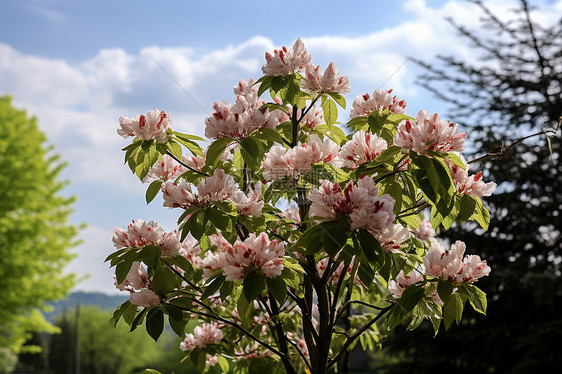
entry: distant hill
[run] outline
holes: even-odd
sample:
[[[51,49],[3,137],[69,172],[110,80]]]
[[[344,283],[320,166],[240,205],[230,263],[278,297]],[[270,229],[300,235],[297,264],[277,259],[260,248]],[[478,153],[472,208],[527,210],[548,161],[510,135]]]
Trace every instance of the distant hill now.
[[[45,313],[46,318],[51,321],[57,316],[62,313],[65,309],[69,311],[74,310],[74,308],[78,303],[82,306],[99,306],[100,309],[109,310],[117,308],[117,307],[129,298],[125,295],[110,295],[99,292],[74,292],[66,299],[50,304],[53,308],[53,312]]]

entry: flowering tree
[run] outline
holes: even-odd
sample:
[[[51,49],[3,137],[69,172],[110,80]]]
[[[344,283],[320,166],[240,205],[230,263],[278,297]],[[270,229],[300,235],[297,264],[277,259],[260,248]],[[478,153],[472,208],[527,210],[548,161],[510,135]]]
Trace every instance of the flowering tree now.
[[[106,259],[115,267],[116,288],[130,293],[129,299],[114,312],[113,323],[122,318],[134,329],[144,322],[148,333],[156,340],[163,330],[165,314],[172,329],[184,339],[180,347],[202,372],[243,372],[265,365],[272,371],[324,373],[339,363],[344,370],[347,354],[358,342],[372,349],[386,331],[402,324],[413,330],[427,318],[437,333],[443,320],[445,329],[460,320],[467,300],[477,312],[486,312],[486,295],[473,284],[491,270],[477,255],[465,255],[465,243],[457,241],[448,248],[434,238],[435,232],[472,219],[486,230],[490,217],[480,198],[491,194],[497,185],[483,182],[481,172],[471,176],[468,163],[462,156],[466,134],[458,132],[458,125],[441,119],[438,115],[420,111],[415,118],[406,115],[406,103],[387,91],[378,90],[355,98],[346,127],[353,131],[348,137],[337,124],[338,105],[345,109],[350,84],[331,62],[324,71],[310,62],[312,58],[299,38],[290,49],[284,48],[265,55],[264,77],[235,85],[236,103],[215,103],[213,115],[205,119],[205,136],[212,140],[205,150],[199,145],[204,139],[174,131],[169,114],[157,109],[135,118],[120,118],[119,135],[135,138],[124,150],[129,168],[147,185],[146,200],[150,203],[161,190],[165,207],[179,210],[178,231],[166,232],[159,224],[136,219],[125,229],[115,228],[113,241],[117,250]],[[187,320],[198,319],[200,323],[193,331],[185,333]],[[272,100],[260,98],[268,93]]]

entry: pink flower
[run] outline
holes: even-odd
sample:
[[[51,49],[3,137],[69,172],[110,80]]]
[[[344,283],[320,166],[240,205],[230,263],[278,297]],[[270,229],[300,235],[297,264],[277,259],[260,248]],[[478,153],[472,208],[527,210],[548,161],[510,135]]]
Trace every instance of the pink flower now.
[[[289,50],[284,46],[279,50],[274,51],[273,55],[268,52],[265,53],[266,64],[263,65],[262,70],[264,75],[273,76],[283,76],[292,74],[304,68],[310,61],[311,57],[300,38],[298,38],[291,49]]]
[[[215,102],[214,107],[215,112],[212,116],[205,118],[205,135],[209,138],[220,139],[218,138],[229,137],[239,139],[244,138],[254,131],[265,128],[275,128],[279,122],[279,118],[277,114],[272,114],[267,109],[259,110],[265,102],[258,97],[258,91],[259,85],[252,85],[255,81],[252,79],[248,82],[241,80],[238,85],[234,87],[234,91],[237,96],[237,100],[234,104],[219,102]]]
[[[198,256],[201,254],[201,249],[197,240],[189,233],[184,240],[180,248],[179,253],[187,259],[196,269],[201,267],[202,263],[202,259]]]
[[[115,283],[116,288],[122,291],[128,291],[132,292],[145,288],[149,283],[149,278],[146,270],[139,261],[133,262],[129,271],[123,282],[119,284]]]
[[[261,183],[258,183],[255,188],[255,189],[251,187],[247,195],[244,192],[240,191],[234,193],[231,199],[237,207],[238,214],[243,215],[256,217],[260,217],[264,206],[264,201],[260,198],[261,187]]]
[[[405,100],[400,100],[395,96],[391,96],[392,90],[385,91],[378,89],[373,92],[372,98],[368,93],[366,94],[357,96],[352,105],[352,108],[350,112],[350,118],[354,118],[360,116],[369,116],[372,112],[376,110],[379,112],[386,110],[396,114],[406,114],[406,104]]]
[[[181,245],[179,241],[177,230],[172,232],[166,233],[161,237],[160,242],[161,248],[162,246],[161,255],[163,257],[172,257],[179,254]]]
[[[343,161],[345,166],[355,170],[359,165],[372,161],[383,151],[388,148],[387,142],[382,138],[375,134],[367,133],[362,129],[354,134],[352,139],[349,141],[341,148],[340,157]]]
[[[395,224],[390,226],[379,232],[374,235],[377,239],[381,245],[383,249],[387,252],[394,253],[399,253],[404,241],[405,241],[410,237],[409,231],[407,228],[399,224]]]
[[[272,115],[267,109],[260,111],[259,108],[263,103],[251,107],[244,97],[240,96],[234,104],[223,103],[215,102],[213,107],[215,111],[212,116],[205,119],[205,137],[216,139],[227,137],[241,139],[246,137],[255,130],[266,128],[274,129],[278,123],[278,119],[276,115]]]
[[[187,154],[183,154],[182,157],[182,162],[194,169],[200,171],[205,166],[206,160],[204,156],[195,156]],[[185,168],[183,168],[183,172],[185,172],[188,170]]]
[[[129,300],[132,304],[144,307],[148,307],[155,306],[159,304],[162,299],[151,290],[147,288],[144,288],[137,292],[132,292],[129,297]]]
[[[476,255],[472,255],[463,257],[466,247],[465,243],[461,241],[457,241],[452,245],[449,251],[445,250],[442,244],[436,241],[433,241],[427,253],[424,257],[424,263],[426,275],[443,279],[453,283],[473,283],[478,279],[489,274],[491,270],[489,266],[487,266],[486,261],[481,261],[480,257]]]
[[[268,180],[288,178],[293,181],[299,178],[301,174],[312,171],[312,164],[317,163],[326,163],[337,167],[342,163],[338,156],[339,148],[336,143],[327,138],[322,142],[317,135],[313,133],[310,137],[309,142],[287,150],[281,146],[277,145],[273,146],[267,154],[263,163],[264,171],[264,177]]]
[[[156,180],[166,181],[171,179],[175,179],[185,172],[187,169],[182,166],[178,163],[171,157],[167,155],[163,155],[161,161],[156,163],[151,168],[148,173],[142,181],[143,183],[147,183]]]
[[[349,221],[351,230],[362,228],[369,230],[376,234],[380,233],[386,229],[390,229],[395,217],[393,210],[395,201],[390,195],[386,194],[378,196],[378,188],[371,177],[364,176],[355,184],[351,180],[346,186],[342,195],[340,186],[326,180],[322,181],[320,189],[312,188],[309,198],[312,202],[309,212],[310,216],[318,216],[328,220],[334,220],[337,216],[346,215]]]
[[[181,208],[186,209],[190,207],[195,204],[198,204],[198,200],[197,196],[193,193],[191,189],[191,185],[183,179],[178,183],[170,181],[163,183],[161,187],[164,202],[162,206],[172,208]]]
[[[406,288],[416,283],[425,281],[421,272],[414,269],[406,275],[401,270],[394,280],[389,281],[388,288],[392,295],[396,298],[401,298],[403,293]],[[444,305],[438,294],[436,288],[428,295],[437,305]]]
[[[465,165],[465,170],[450,161],[446,160],[451,172],[452,179],[455,186],[456,191],[461,194],[466,194],[483,197],[486,196],[490,196],[495,191],[497,184],[493,182],[485,183],[482,179],[482,173],[481,171],[474,175],[469,175],[468,173],[470,166],[466,161],[462,154],[457,154]]]
[[[197,189],[197,196],[192,192],[190,184],[183,180],[178,183],[174,183],[169,181],[162,184],[162,190],[165,207],[186,209],[192,206],[203,206],[210,202],[225,201],[234,197],[239,198],[240,189],[232,176],[226,173],[221,169],[216,169],[214,175],[207,177],[198,184]],[[247,204],[253,203],[251,199]],[[256,207],[251,211],[256,211]]]
[[[214,322],[210,323],[204,323],[200,326],[195,327],[193,334],[190,333],[186,334],[186,337],[182,343],[180,343],[180,348],[184,351],[188,351],[192,350],[196,348],[202,349],[211,344],[219,344],[222,339],[223,339],[224,335],[218,324]]]
[[[228,199],[240,191],[238,185],[232,176],[226,173],[221,169],[216,169],[214,175],[206,178],[198,184],[197,188],[198,192],[198,199],[204,203],[211,201],[223,201]]]
[[[328,66],[323,75],[320,70],[320,66],[314,66],[314,64],[310,63],[306,66],[306,76],[304,81],[302,81],[301,86],[302,90],[310,93],[323,92],[335,92],[344,95],[350,92],[350,86],[348,78],[345,76],[340,76],[335,64],[332,61]]]
[[[126,291],[130,292],[129,300],[132,304],[147,307],[158,305],[161,300],[159,296],[155,294],[152,288],[152,283],[144,266],[139,262],[133,262],[129,271],[122,283],[118,284],[115,281],[116,288],[122,291]]]
[[[300,214],[298,206],[294,205],[290,205],[289,207],[284,210],[281,214],[281,216],[290,220],[291,220],[296,223],[299,224],[301,223]]]
[[[171,128],[171,120],[168,114],[163,111],[161,113],[157,108],[144,115],[139,113],[136,118],[120,117],[119,122],[121,128],[117,129],[117,133],[123,137],[136,137],[145,140],[150,140],[154,139],[160,143],[167,143],[167,135],[166,130]]]
[[[423,282],[424,280],[423,274],[414,269],[406,275],[401,270],[394,280],[390,280],[388,284],[388,288],[389,290],[395,298],[401,298],[404,290],[408,287],[418,282]]]
[[[443,152],[460,151],[464,150],[464,143],[467,135],[463,132],[458,134],[458,124],[448,122],[439,118],[437,113],[430,115],[422,109],[417,115],[415,121],[407,120],[402,121],[398,127],[398,132],[393,139],[393,143],[398,146],[405,148],[410,149],[419,154],[424,154],[428,151]]]
[[[215,356],[207,354],[205,364],[205,368],[207,369],[211,367],[214,367],[218,362],[218,356]]]
[[[112,238],[114,245],[117,249],[130,247],[135,248],[139,248],[150,245],[160,245],[163,234],[164,236],[164,231],[159,224],[152,221],[148,222],[148,223],[141,219],[131,221],[133,222],[127,226],[127,230],[115,227],[113,231],[113,238]]]
[[[433,238],[436,234],[429,220],[426,219],[421,222],[420,223],[420,228],[419,230],[414,228],[412,231],[417,238],[424,241]]]
[[[222,269],[223,274],[228,281],[240,280],[244,278],[250,270],[255,269],[260,271],[267,278],[279,276],[283,268],[283,257],[285,252],[283,243],[278,243],[277,240],[269,240],[268,236],[264,233],[257,235],[251,233],[245,241],[237,240],[234,245],[222,240],[218,242],[218,249],[214,254],[207,252],[203,264],[206,277],[211,275],[213,270]]]

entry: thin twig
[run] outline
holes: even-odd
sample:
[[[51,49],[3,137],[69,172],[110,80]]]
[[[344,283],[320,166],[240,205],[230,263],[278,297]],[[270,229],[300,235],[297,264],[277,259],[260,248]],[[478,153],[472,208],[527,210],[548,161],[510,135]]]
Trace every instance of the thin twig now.
[[[209,175],[205,173],[195,169],[186,164],[181,160],[179,159],[168,150],[165,152],[177,162],[181,165],[194,172],[201,175],[208,177]]]

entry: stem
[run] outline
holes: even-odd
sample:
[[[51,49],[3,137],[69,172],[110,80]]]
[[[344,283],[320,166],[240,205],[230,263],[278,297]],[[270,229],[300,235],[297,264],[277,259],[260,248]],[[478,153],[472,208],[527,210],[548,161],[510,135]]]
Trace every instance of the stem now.
[[[186,308],[167,303],[168,304],[178,308],[184,311],[189,311],[187,312],[193,313],[222,322],[237,329],[250,338],[271,351],[272,352],[277,355],[283,360],[284,358],[289,359],[280,352],[245,329],[237,324],[215,314],[215,315],[208,314],[200,311],[196,311]],[[188,298],[195,302],[200,303],[195,299]],[[211,310],[212,314],[214,312]]]
[[[169,269],[170,269],[185,282],[197,291],[200,292],[201,292],[201,288],[200,288],[191,282],[187,279],[172,266],[169,264],[164,260],[163,261]]]
[[[367,330],[375,323],[388,311],[389,311],[394,304],[393,304],[381,310],[379,314],[369,322],[353,335],[347,339],[342,348],[334,358],[329,362],[327,367],[329,368],[335,364],[342,355],[346,352],[348,347],[364,332]]]
[[[208,177],[209,175],[193,168],[184,163],[183,161],[179,159],[168,150],[165,152],[177,162],[181,165],[194,172],[201,175]]]

